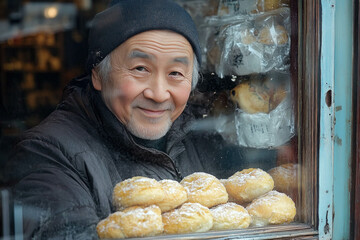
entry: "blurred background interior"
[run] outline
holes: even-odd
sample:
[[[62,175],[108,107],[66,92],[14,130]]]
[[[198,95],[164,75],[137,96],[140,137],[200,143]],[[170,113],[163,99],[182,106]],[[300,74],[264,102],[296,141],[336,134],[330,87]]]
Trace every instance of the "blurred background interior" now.
[[[62,0],[58,1],[20,0],[0,0],[0,113],[0,164],[4,163],[10,148],[15,138],[23,131],[37,124],[52,111],[60,100],[64,86],[73,78],[83,73],[87,52],[87,37],[90,21],[96,13],[106,8],[110,0]]]

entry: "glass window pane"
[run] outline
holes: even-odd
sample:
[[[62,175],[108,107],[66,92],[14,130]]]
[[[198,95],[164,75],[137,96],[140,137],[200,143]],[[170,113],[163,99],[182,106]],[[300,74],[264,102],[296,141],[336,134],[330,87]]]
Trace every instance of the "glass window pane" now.
[[[105,67],[95,67],[92,76],[86,71],[89,31],[96,24],[92,20],[96,14],[106,9],[109,1],[90,1],[82,0],[54,4],[42,2],[22,4],[18,1],[1,3],[9,12],[0,11],[1,84],[0,137],[0,182],[2,208],[8,219],[3,234],[21,235],[22,231],[39,236],[82,236],[119,237],[179,238],[186,237],[199,239],[262,235],[263,239],[314,235],[316,193],[316,168],[310,171],[316,163],[316,150],[307,147],[316,148],[316,136],[306,132],[304,126],[310,126],[309,132],[316,130],[311,104],[317,101],[308,96],[317,86],[306,74],[312,69],[299,69],[301,59],[309,57],[298,48],[299,42],[313,42],[301,37],[298,14],[309,9],[308,4],[285,0],[174,0],[190,14],[198,31],[202,60],[199,64],[199,78],[195,86],[193,79],[188,101],[184,92],[175,90],[183,71],[193,59],[181,57],[166,65],[168,81],[158,85],[149,75],[165,68],[158,52],[139,47],[128,53],[134,44],[112,52],[112,58],[104,58],[99,50],[95,56]],[[180,202],[170,207],[158,199],[168,199],[175,186],[168,190],[166,198],[151,192],[154,202],[133,204],[128,202],[140,201],[141,193],[132,193],[131,197],[120,195],[134,186],[120,187],[129,180],[150,182],[165,191],[167,184],[174,184],[181,189],[171,200]],[[150,137],[146,135],[159,120],[146,121],[150,114],[160,114],[160,109],[175,109],[184,98],[180,116],[171,114],[169,127],[164,130],[165,136]],[[172,227],[171,219],[176,215],[193,214],[194,210],[207,223],[196,228],[196,223]],[[139,226],[138,222],[148,222],[150,231],[133,232],[134,227],[117,231],[121,221]],[[168,86],[171,98],[166,104],[156,104],[164,100],[149,95],[148,89],[159,91]],[[137,62],[125,74],[116,67],[106,72],[106,64],[123,67],[126,63]],[[132,109],[159,108],[155,111],[127,114]],[[22,180],[12,192],[10,187],[17,183],[20,175]],[[304,115],[298,103],[307,105]],[[133,220],[123,217],[138,212]],[[312,18],[306,15],[304,24],[309,24]],[[161,38],[155,34],[153,39],[166,42]],[[130,74],[133,80],[122,83]],[[205,191],[202,196],[196,195],[196,191]],[[187,196],[181,202],[182,192]],[[148,40],[143,46],[151,46]],[[120,91],[126,91],[124,99]],[[23,140],[16,146],[20,136]],[[190,86],[181,85],[184,90]],[[158,217],[150,218],[150,213]]]

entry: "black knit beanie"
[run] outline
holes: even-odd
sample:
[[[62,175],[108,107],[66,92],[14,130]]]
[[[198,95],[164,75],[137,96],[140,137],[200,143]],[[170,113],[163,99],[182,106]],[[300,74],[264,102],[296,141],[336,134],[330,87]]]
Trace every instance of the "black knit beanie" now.
[[[128,39],[136,34],[150,30],[170,30],[182,35],[188,40],[191,45],[200,65],[201,62],[201,50],[199,42],[198,35],[195,24],[189,14],[181,6],[170,0],[112,0],[110,7],[96,15],[93,20],[89,35],[89,44],[88,57],[86,67],[88,72],[104,59],[109,53]]]

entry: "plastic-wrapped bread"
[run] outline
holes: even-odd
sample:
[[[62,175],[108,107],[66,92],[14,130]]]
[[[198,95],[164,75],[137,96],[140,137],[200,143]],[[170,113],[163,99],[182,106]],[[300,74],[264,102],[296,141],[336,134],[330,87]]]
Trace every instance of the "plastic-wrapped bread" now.
[[[280,6],[281,8],[281,0],[258,0],[257,3],[257,7],[258,11],[263,12],[274,10],[279,8]]]
[[[258,42],[259,42],[266,45],[282,45],[286,44],[289,40],[289,36],[286,30],[283,26],[279,25],[272,25],[270,26],[266,26],[261,29],[259,33],[257,38]]]
[[[239,84],[230,91],[230,97],[233,102],[237,104],[239,108],[243,110],[244,112],[252,114],[257,113],[268,113],[274,109],[286,98],[287,92],[284,85],[275,82],[269,78],[264,80],[259,77],[252,77],[249,81],[245,81]]]

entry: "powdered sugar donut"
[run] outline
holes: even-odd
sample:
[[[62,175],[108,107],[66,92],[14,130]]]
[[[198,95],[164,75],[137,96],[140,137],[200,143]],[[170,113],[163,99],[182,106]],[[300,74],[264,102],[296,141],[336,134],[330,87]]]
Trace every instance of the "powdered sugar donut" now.
[[[246,228],[250,225],[251,221],[251,218],[249,214],[245,208],[235,203],[229,203],[222,204],[212,208],[210,210],[212,214],[214,220],[212,229],[215,230],[222,230],[239,229]]]
[[[233,197],[229,194],[228,195],[228,202],[233,202],[238,204],[241,205],[241,203],[237,203],[239,202]],[[226,189],[226,183],[228,179],[220,179],[220,181],[224,186]]]
[[[256,199],[250,204],[246,208],[252,218],[252,226],[265,226],[269,224],[278,224],[289,223],[293,221],[296,214],[296,209],[295,204],[292,199],[283,193],[279,193],[279,192],[275,190],[270,192]]]
[[[125,236],[120,225],[120,219],[122,215],[122,212],[115,212],[99,222],[97,225],[96,230],[97,228],[97,233],[100,239],[119,238],[119,239],[124,238],[125,238]]]
[[[272,190],[274,186],[274,182],[272,178],[269,174],[262,170],[257,168],[248,168],[250,169],[245,169],[241,171],[237,172],[230,177],[228,179],[225,183],[226,189],[229,195],[238,203],[244,204],[250,202],[254,199]]]
[[[165,197],[163,201],[157,203],[157,204],[160,208],[162,212],[166,212],[171,210],[179,206],[185,202],[187,201],[187,193],[185,189],[179,182],[173,180],[165,179],[167,180],[162,180],[158,182],[162,185],[164,192],[165,190]]]
[[[268,172],[272,177],[274,181],[274,186],[275,190],[289,194],[290,193],[294,190],[297,190],[298,186],[298,164],[295,164],[289,163],[287,164],[283,164],[279,166],[273,168],[268,171]]]
[[[219,204],[226,203],[228,200],[228,194],[223,184],[213,175],[202,172],[197,172],[187,176],[180,182],[186,190],[188,195],[188,199],[187,202],[198,203],[209,208]]]
[[[163,233],[163,226],[161,212],[160,207],[154,205],[147,207],[141,207],[137,206],[126,208],[124,211],[116,212],[110,215],[105,219],[99,222],[97,226],[97,231],[98,235],[101,239],[106,238],[120,238],[137,237],[154,236]]]
[[[205,232],[211,229],[213,225],[213,218],[210,210],[206,207],[198,203],[184,203],[181,207],[168,212],[162,214],[162,218],[164,226],[164,233],[171,234],[196,233],[194,232]]]
[[[165,200],[165,192],[161,184],[157,180],[150,178],[138,176],[125,180],[119,183],[114,187],[113,194],[113,202],[114,206],[118,209],[123,209],[132,206],[149,206]]]

